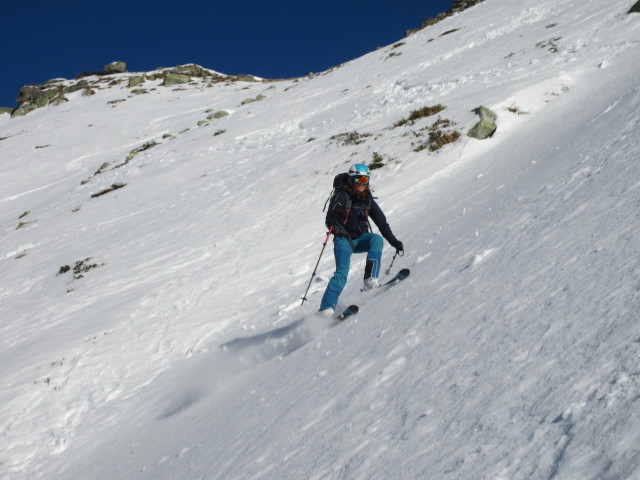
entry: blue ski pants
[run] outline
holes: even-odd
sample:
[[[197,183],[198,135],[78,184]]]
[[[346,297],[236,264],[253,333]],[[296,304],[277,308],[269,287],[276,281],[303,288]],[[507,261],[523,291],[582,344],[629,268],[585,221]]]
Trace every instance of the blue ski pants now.
[[[373,268],[371,273],[371,277],[378,278],[381,266],[381,261],[383,246],[383,240],[380,235],[372,233],[365,233],[356,239],[352,239],[354,247],[353,250],[348,239],[344,237],[334,237],[334,254],[336,265],[336,270],[326,289],[321,302],[320,310],[324,310],[330,308],[335,309],[340,295],[346,284],[350,266],[350,261],[352,253],[367,253],[367,261],[373,261]]]

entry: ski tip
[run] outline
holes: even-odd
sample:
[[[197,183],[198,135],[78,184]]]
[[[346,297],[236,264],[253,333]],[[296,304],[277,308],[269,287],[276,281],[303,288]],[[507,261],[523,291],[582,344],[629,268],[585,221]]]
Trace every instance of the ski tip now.
[[[405,279],[409,276],[410,272],[411,271],[407,268],[403,268],[405,269],[400,270],[394,277],[383,285],[386,288],[392,287],[394,285]]]
[[[339,315],[336,318],[341,321],[349,317],[353,316],[357,314],[360,308],[356,305],[350,305],[349,307],[345,308],[343,312]]]
[[[356,305],[351,305],[346,309],[348,310],[353,314],[357,314],[359,310],[359,307]]]

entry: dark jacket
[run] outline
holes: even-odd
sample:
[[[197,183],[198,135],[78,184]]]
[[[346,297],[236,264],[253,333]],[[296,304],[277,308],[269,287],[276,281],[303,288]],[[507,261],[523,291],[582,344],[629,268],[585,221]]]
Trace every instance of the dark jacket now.
[[[356,196],[352,195],[346,190],[337,190],[330,202],[326,217],[326,224],[327,228],[334,227],[333,232],[335,236],[340,236],[354,239],[370,231],[369,217],[373,220],[383,237],[394,247],[398,242],[389,225],[384,214],[379,206],[370,193],[365,201],[360,200]]]

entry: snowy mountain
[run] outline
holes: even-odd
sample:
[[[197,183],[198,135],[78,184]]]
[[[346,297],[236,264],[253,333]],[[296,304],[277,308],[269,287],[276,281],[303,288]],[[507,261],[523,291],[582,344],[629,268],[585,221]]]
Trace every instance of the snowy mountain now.
[[[100,83],[91,97],[75,91],[64,104],[40,108],[22,117],[0,116],[0,268],[1,479],[640,479],[640,201],[640,84],[640,18],[629,10],[634,0],[486,1],[388,46],[314,77],[274,82],[212,82],[202,77],[172,88],[146,78],[133,95],[128,72],[112,76],[113,84]],[[396,236],[405,243],[406,253],[392,268],[411,267],[412,277],[388,292],[360,293],[364,257],[353,256],[351,276],[339,305],[360,304],[359,315],[333,328],[315,313],[334,266],[330,244],[322,259],[306,305],[299,305],[325,238],[323,206],[335,175],[354,163],[384,163],[373,172],[372,186]],[[497,132],[482,142],[465,135],[478,120],[473,110],[482,105],[497,113]],[[440,105],[436,114],[411,118],[411,113]],[[385,247],[383,271],[389,266],[394,249]]]

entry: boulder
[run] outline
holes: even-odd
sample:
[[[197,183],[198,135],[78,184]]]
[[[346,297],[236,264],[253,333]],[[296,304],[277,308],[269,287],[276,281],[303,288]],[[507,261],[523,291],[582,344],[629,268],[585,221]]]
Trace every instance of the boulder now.
[[[37,106],[31,103],[25,103],[20,105],[12,112],[11,117],[14,117],[23,116],[34,110],[38,108]]]
[[[467,135],[470,137],[482,140],[491,137],[497,129],[496,121],[498,116],[492,111],[486,107],[481,106],[473,110],[473,112],[480,116],[480,121],[471,128]]]
[[[128,65],[124,62],[120,61],[116,61],[106,65],[103,69],[103,73],[106,74],[113,74],[122,73],[126,72],[127,66]]]
[[[130,78],[128,84],[128,88],[134,88],[142,84],[145,80],[144,76],[135,76]]]
[[[183,74],[177,73],[167,72],[164,77],[163,86],[169,86],[176,85],[188,83],[191,81],[191,76]]]
[[[19,106],[12,112],[12,117],[25,115],[30,112],[36,109],[47,105],[59,98],[64,103],[64,94],[65,88],[59,85],[27,85],[22,88],[16,101]]]
[[[195,64],[188,64],[181,66],[175,67],[170,70],[169,73],[176,74],[187,75],[191,77],[207,78],[208,77],[216,77],[219,75],[215,75],[207,69]]]
[[[81,90],[86,89],[89,85],[87,81],[85,80],[81,80],[76,83],[72,85],[65,88],[64,87],[63,93],[66,94],[75,92]]]
[[[244,99],[241,103],[241,105],[245,105],[251,103],[264,100],[267,97],[261,94],[258,95],[258,96],[254,98],[250,98]]]
[[[207,117],[208,120],[212,120],[222,118],[229,115],[229,114],[227,111],[223,110],[213,113],[210,113]]]
[[[41,107],[46,105],[53,99],[63,94],[63,88],[58,86],[54,86],[50,88],[46,86],[34,85],[28,85],[21,88],[19,95],[15,102],[19,104],[28,103],[34,104],[37,107]]]

